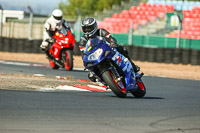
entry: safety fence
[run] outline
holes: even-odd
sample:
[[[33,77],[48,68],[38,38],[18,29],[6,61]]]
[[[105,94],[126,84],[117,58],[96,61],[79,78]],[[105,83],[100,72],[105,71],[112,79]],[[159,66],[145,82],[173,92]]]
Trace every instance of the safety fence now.
[[[165,63],[184,64],[200,65],[200,50],[196,49],[175,48],[166,48],[156,47],[158,48],[152,47],[148,47],[132,45],[123,45],[128,49],[130,57],[134,60],[143,61],[156,62]],[[40,49],[40,45],[42,41],[43,40],[36,40],[18,39],[10,38],[0,37],[0,51],[9,52],[31,53],[43,53]],[[78,43],[76,43],[74,50],[74,54],[77,55],[81,55],[81,53],[78,47]]]

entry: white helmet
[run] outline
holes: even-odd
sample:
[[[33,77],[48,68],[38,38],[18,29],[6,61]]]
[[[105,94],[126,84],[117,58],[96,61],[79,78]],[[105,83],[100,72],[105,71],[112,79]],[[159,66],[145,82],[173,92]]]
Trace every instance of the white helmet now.
[[[58,23],[61,21],[63,16],[63,12],[59,9],[55,9],[54,11],[53,9],[52,15],[53,17],[57,22]]]

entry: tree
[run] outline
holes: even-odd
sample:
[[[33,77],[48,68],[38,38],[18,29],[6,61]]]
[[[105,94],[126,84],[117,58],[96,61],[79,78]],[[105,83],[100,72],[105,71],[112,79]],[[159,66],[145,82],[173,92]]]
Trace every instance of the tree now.
[[[82,16],[91,16],[93,15],[95,11],[103,11],[105,9],[111,9],[113,4],[120,4],[121,2],[122,1],[128,1],[130,0],[69,0],[65,2],[60,2],[59,4],[59,8],[63,11],[64,15],[64,18],[70,18],[74,19],[77,18],[78,15],[77,10],[79,10],[80,11]]]

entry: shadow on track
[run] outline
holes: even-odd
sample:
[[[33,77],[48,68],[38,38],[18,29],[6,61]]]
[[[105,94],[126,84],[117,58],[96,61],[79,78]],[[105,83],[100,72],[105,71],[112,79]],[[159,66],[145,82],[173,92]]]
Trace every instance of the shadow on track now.
[[[153,100],[154,99],[164,99],[166,98],[158,97],[149,97],[137,98],[133,96],[128,96],[125,98],[122,99],[145,99],[143,100],[148,99],[148,100],[151,99]],[[115,96],[110,96],[113,97],[117,97]]]

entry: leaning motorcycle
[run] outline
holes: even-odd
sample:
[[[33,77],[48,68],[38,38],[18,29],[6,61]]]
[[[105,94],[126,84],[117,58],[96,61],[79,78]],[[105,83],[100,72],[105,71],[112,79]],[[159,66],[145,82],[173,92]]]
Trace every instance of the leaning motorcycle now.
[[[86,47],[84,51],[83,58],[84,67],[92,72],[96,75],[96,79],[100,82],[101,82],[108,87],[107,88],[111,89],[114,94],[118,97],[121,98],[125,98],[129,92],[137,98],[143,98],[146,93],[146,89],[143,82],[141,78],[144,74],[135,73],[132,66],[130,61],[124,56],[117,51],[116,48],[112,48],[106,43],[105,38],[101,37],[97,37],[92,39],[87,42]]]
[[[55,42],[51,45],[49,45],[50,47],[46,54],[47,54],[48,58],[49,58],[49,62],[52,69],[64,68],[69,71],[73,69],[73,51],[75,40],[75,39],[71,32],[68,28],[64,28],[63,26],[63,28],[57,31],[53,37],[55,40]]]

